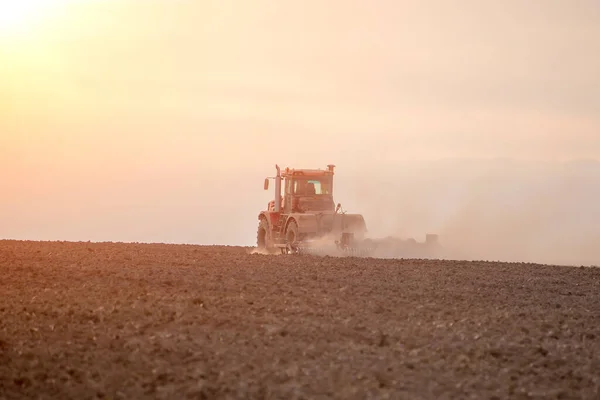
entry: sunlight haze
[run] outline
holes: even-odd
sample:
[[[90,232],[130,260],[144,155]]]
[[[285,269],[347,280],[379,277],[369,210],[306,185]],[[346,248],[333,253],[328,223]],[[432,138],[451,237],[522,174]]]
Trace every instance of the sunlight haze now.
[[[0,1],[0,162],[3,188],[0,203],[0,238],[59,240],[136,241],[255,245],[257,216],[273,195],[262,190],[263,177],[274,175],[274,165],[307,168],[337,165],[336,200],[353,212],[363,213],[373,235],[397,234],[422,239],[427,232],[439,232],[458,245],[467,257],[600,263],[598,218],[600,133],[600,2],[594,0],[550,1],[311,1],[98,1],[40,0],[27,2]]]

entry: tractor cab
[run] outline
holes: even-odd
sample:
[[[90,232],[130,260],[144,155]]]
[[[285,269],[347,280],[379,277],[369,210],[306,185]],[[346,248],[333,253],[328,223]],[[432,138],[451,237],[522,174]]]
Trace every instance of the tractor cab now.
[[[335,207],[333,196],[333,184],[334,166],[330,164],[326,170],[316,169],[293,169],[287,168],[279,173],[276,179],[275,199],[269,203],[269,211],[277,211],[277,197],[279,197],[279,203],[280,209],[284,214],[314,212],[335,212]],[[265,181],[265,190],[268,190],[268,177]]]

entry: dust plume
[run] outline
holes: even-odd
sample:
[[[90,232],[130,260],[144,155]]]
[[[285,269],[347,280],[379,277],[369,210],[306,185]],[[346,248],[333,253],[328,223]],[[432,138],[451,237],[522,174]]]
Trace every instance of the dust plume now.
[[[597,197],[600,180],[600,162],[542,163],[520,163],[513,160],[492,160],[474,162],[460,161],[437,163],[429,167],[412,167],[413,175],[397,174],[394,185],[390,174],[388,184],[370,187],[370,191],[380,190],[376,201],[362,197],[357,206],[363,206],[367,221],[371,220],[371,235],[379,236],[392,235],[423,241],[426,233],[438,233],[447,258],[533,262],[575,265],[600,265],[600,229],[597,222],[600,217],[600,208]]]
[[[252,255],[256,254],[263,255],[278,255],[282,253],[280,253],[272,252],[272,253],[264,249],[262,249],[257,247],[253,247],[249,249],[248,249],[247,253]]]

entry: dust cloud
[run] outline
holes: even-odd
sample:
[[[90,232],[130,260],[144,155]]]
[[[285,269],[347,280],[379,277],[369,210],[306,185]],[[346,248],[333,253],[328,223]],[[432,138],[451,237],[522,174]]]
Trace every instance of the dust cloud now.
[[[439,234],[445,257],[458,259],[549,263],[575,265],[600,265],[600,204],[597,200],[600,184],[600,162],[588,161],[560,163],[536,162],[521,162],[503,159],[499,160],[460,160],[414,165],[407,171],[397,173],[389,172],[379,179],[364,179],[354,183],[357,187],[362,185],[352,206],[362,209],[370,229],[370,235],[384,237],[390,235],[424,241],[426,233]]]

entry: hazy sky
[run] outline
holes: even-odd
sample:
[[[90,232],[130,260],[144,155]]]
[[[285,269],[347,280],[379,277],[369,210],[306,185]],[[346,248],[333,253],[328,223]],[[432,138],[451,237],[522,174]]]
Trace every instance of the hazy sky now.
[[[153,1],[89,1],[47,0],[41,13],[16,12],[21,21],[0,28],[0,158],[3,197],[0,201],[3,237],[136,240],[253,243],[256,214],[269,198],[261,189],[263,176],[273,174],[273,164],[311,167],[337,163],[339,173],[353,174],[360,169],[404,169],[407,162],[460,158],[503,157],[553,162],[577,158],[597,158],[600,150],[600,3],[596,0],[422,1],[285,0]],[[219,228],[214,224],[216,214],[227,214],[228,221]],[[12,1],[0,1],[0,12],[10,10]],[[351,205],[366,206],[351,198]]]

